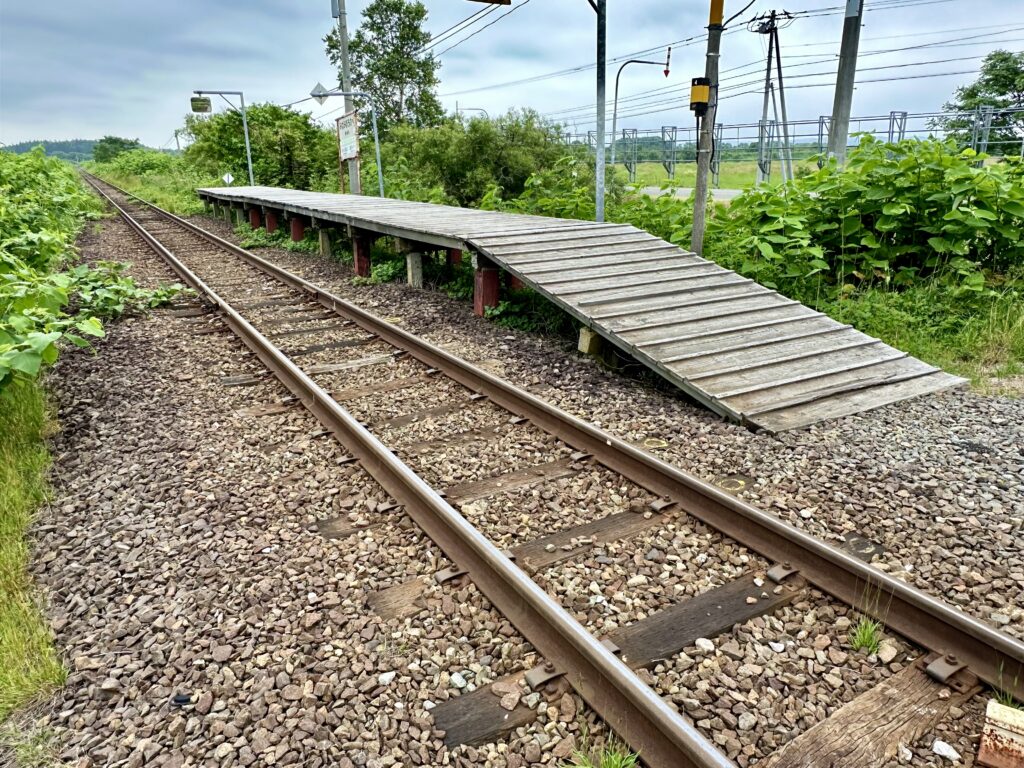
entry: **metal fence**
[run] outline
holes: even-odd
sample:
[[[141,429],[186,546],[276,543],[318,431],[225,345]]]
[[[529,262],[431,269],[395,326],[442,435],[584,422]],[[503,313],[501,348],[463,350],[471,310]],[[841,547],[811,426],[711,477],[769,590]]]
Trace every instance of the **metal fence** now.
[[[893,111],[886,115],[852,117],[850,123],[850,146],[859,143],[859,135],[869,134],[890,143],[907,138],[952,137],[963,147],[968,147],[995,157],[1014,155],[1024,157],[1024,136],[1020,133],[1024,120],[1024,109],[1006,109],[984,106],[974,111],[917,113]],[[785,123],[790,145],[784,146],[782,124],[773,120],[736,124],[716,124],[715,129],[715,149],[711,168],[714,186],[720,186],[721,162],[756,162],[755,171],[758,183],[769,181],[775,167],[784,179],[794,176],[794,164],[816,158],[819,167],[824,164],[829,130],[829,116],[821,116],[816,120],[798,120]],[[624,165],[631,182],[636,182],[638,165],[642,163],[658,163],[664,168],[669,179],[675,180],[678,165],[696,162],[696,127],[665,126],[660,129],[622,129],[615,139],[616,164]],[[567,144],[595,147],[597,133],[592,130],[585,134],[566,132],[563,137]]]

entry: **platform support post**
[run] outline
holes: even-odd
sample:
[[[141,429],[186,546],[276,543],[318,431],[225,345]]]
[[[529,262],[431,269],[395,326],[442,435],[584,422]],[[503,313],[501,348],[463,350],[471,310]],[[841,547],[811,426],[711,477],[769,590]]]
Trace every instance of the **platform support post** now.
[[[305,220],[300,216],[294,215],[289,219],[290,229],[290,237],[293,242],[299,242],[303,240],[305,233]]]
[[[255,207],[248,208],[249,223],[252,229],[256,229],[260,228],[262,223],[261,218],[261,212],[259,208]]]
[[[247,215],[244,206],[238,205],[234,210],[234,222],[233,222],[236,226],[240,226],[247,221]]]
[[[318,242],[319,254],[321,257],[330,258],[332,254],[332,249],[331,245],[329,229],[321,226],[318,230]]]
[[[589,327],[580,327],[578,345],[578,350],[584,354],[593,356],[598,354],[601,350],[602,344],[602,337]]]
[[[418,251],[410,251],[406,253],[407,281],[410,287],[419,288],[423,288],[423,274],[422,253]]]
[[[279,221],[277,212],[272,210],[267,210],[265,214],[266,228],[267,232],[271,234],[277,231],[279,225]]]
[[[496,266],[491,262],[479,257],[474,257],[475,272],[474,277],[474,313],[478,316],[483,317],[487,308],[497,306],[499,302],[500,290],[500,273]]]
[[[455,248],[451,248],[446,251],[446,264],[449,268],[461,265],[463,258],[463,252],[459,249]]]
[[[516,276],[510,273],[505,273],[507,276],[507,284],[510,291],[516,291],[524,289],[525,286],[521,280]]]
[[[225,204],[227,205],[222,206],[222,215],[225,221],[231,223],[233,216],[233,207],[229,204]]]
[[[366,233],[354,229],[351,236],[354,262],[354,270],[356,275],[362,277],[371,277],[371,250],[373,238]]]

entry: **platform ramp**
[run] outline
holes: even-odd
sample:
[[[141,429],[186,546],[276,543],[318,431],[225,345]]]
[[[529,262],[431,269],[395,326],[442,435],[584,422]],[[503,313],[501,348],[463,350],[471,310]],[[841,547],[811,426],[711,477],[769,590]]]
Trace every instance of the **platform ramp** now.
[[[965,384],[965,380],[942,371],[742,276],[627,224],[614,224],[487,211],[379,198],[260,187],[198,189],[203,200],[260,208],[394,236],[442,248],[456,248],[474,253],[518,278],[609,341],[720,415],[772,432],[796,428]]]

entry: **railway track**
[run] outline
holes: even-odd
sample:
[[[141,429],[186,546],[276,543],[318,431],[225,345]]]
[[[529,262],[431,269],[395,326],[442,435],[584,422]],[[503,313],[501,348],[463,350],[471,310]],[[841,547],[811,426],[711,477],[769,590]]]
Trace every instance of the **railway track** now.
[[[254,414],[304,405],[444,552],[453,565],[435,577],[438,582],[468,578],[534,647],[544,662],[511,680],[455,698],[432,712],[449,745],[486,742],[536,716],[527,706],[502,707],[501,690],[532,690],[553,697],[568,683],[650,766],[734,766],[703,733],[635,673],[671,657],[700,638],[716,637],[745,622],[774,612],[815,588],[879,621],[928,652],[915,665],[923,677],[966,697],[974,691],[976,678],[1024,699],[1024,644],[877,570],[861,559],[871,544],[858,539],[845,549],[834,548],[473,366],[262,259],[91,176],[90,183],[250,349],[291,393],[289,400],[254,406]],[[683,520],[708,527],[701,544],[714,551],[711,561],[740,563],[715,575],[713,587],[679,602],[653,601],[639,619],[596,637],[550,594],[558,568],[608,542],[628,542]],[[510,507],[548,491],[563,502],[557,515],[538,509],[545,533],[524,542],[479,518],[477,501],[498,499]],[[425,584],[416,579],[370,598],[381,615],[400,617],[416,613]],[[578,486],[617,489],[599,511],[571,496]],[[224,383],[231,386],[259,382],[263,376],[244,374]],[[462,454],[457,482],[448,470],[451,452]],[[329,535],[344,535],[359,529],[343,524]],[[681,564],[700,574],[702,561]]]

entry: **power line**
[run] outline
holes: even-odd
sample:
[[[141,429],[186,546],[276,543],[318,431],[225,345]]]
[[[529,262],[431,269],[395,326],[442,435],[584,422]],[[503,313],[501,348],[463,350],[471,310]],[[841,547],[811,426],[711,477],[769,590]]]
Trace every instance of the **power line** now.
[[[432,36],[431,41],[418,51],[417,55],[423,53],[447,39],[452,37],[459,32],[464,31],[477,22],[498,9],[498,5],[490,5],[472,14],[456,24],[452,26],[435,36]]]
[[[494,20],[476,30],[472,33],[453,44],[436,55],[439,57],[465,42],[489,27],[520,9],[529,3],[531,0],[524,0],[520,4],[514,7]]]

